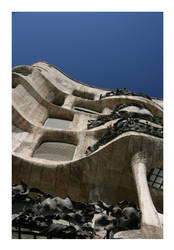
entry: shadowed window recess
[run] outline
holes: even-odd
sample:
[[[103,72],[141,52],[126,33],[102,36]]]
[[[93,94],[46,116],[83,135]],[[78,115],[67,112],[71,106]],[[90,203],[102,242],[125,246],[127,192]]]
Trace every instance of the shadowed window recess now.
[[[62,106],[63,105],[65,100],[65,96],[61,95],[60,94],[57,98],[56,96],[52,102],[52,104],[59,106]]]
[[[73,95],[78,97],[90,100],[93,100],[94,98],[94,94],[92,93],[88,93],[84,91],[76,90],[74,90],[73,93]]]

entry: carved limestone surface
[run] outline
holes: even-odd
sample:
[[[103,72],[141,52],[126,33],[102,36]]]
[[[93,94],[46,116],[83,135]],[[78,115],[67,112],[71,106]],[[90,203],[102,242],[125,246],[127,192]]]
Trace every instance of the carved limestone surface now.
[[[54,221],[43,219],[44,214],[40,214],[39,222],[32,222],[45,227],[50,232],[56,230],[65,230],[66,237],[113,238],[128,238],[161,239],[163,234],[163,182],[162,178],[163,160],[163,110],[162,106],[163,100],[151,97],[145,94],[140,94],[124,89],[111,90],[98,88],[77,81],[71,78],[54,66],[46,62],[38,62],[31,65],[22,65],[13,68],[12,73],[12,174],[13,191],[17,197],[26,203],[30,200],[28,187],[41,190],[41,195],[44,193],[48,194],[47,207],[55,205],[58,200],[80,204],[86,204],[90,211],[82,210],[71,223],[75,225],[54,226]],[[58,219],[61,222],[73,216],[75,208],[71,207],[64,216]],[[135,226],[129,225],[130,213],[137,218]],[[27,212],[14,220],[15,225],[25,217],[27,223]],[[77,221],[89,217],[79,227]],[[121,206],[120,201],[129,201],[129,205]],[[100,210],[103,205],[108,209]],[[33,211],[28,211],[30,217]],[[136,204],[136,211],[132,204]],[[120,214],[119,219],[115,218]],[[36,204],[40,204],[38,199]]]

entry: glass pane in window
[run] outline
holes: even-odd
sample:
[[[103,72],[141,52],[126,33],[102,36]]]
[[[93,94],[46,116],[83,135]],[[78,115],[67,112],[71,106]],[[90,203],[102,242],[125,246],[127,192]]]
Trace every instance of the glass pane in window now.
[[[75,151],[76,147],[77,146],[72,144],[60,142],[43,142],[35,151],[33,155],[33,157],[50,160],[57,161],[71,161],[73,158]]]
[[[163,170],[160,170],[159,176],[163,177]]]
[[[154,182],[153,187],[158,188],[160,187],[160,184],[156,183],[155,184]]]
[[[160,184],[162,184],[162,177],[157,177],[155,181],[156,182]]]
[[[153,182],[151,181],[150,181],[148,183],[151,187]]]
[[[156,177],[156,175],[151,175],[149,180],[152,181],[154,181]]]
[[[68,129],[70,126],[72,122],[72,121],[62,119],[56,118],[49,118],[45,121],[44,126],[53,128]]]
[[[74,108],[75,110],[84,112],[94,114],[101,114],[99,112],[85,108],[80,107],[76,106],[74,106]]]
[[[152,171],[154,172],[152,173],[157,175],[159,173],[160,169],[156,168]]]

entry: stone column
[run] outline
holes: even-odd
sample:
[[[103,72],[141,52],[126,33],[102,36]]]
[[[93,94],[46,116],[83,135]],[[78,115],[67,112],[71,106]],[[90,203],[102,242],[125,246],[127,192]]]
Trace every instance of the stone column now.
[[[132,167],[133,174],[136,185],[139,203],[139,207],[140,207],[142,213],[141,224],[141,230],[142,228],[144,234],[149,238],[162,238],[162,227],[158,213],[152,201],[147,181],[146,172],[146,160],[141,153],[137,153],[133,158],[131,163]]]
[[[69,109],[73,108],[74,102],[76,98],[76,97],[72,95],[68,95],[65,100],[63,105],[61,106],[64,108],[68,108]]]
[[[103,110],[102,114],[106,115],[111,114],[112,111],[113,110],[107,107],[106,106]]]

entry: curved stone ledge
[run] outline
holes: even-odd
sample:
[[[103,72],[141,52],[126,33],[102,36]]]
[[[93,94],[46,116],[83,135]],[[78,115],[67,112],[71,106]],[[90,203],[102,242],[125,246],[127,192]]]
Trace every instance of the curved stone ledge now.
[[[95,192],[96,188],[99,190],[103,190],[102,193],[110,193],[109,198],[110,203],[116,202],[114,197],[119,197],[120,200],[123,199],[123,195],[137,201],[136,193],[136,189],[131,170],[130,164],[132,157],[139,151],[140,147],[148,159],[147,170],[156,166],[162,167],[162,140],[157,138],[151,137],[150,141],[148,136],[144,135],[140,135],[136,133],[132,134],[130,132],[123,136],[123,135],[99,149],[91,155],[78,160],[67,162],[60,162],[36,159],[29,157],[25,158],[15,154],[13,162],[13,183],[18,183],[19,179],[23,179],[26,184],[34,186],[52,194],[64,195],[66,192],[76,200],[83,200],[88,201],[92,194],[91,192]],[[57,184],[53,186],[51,191],[48,184],[51,180],[51,171],[49,176],[45,176],[45,181],[41,175],[42,169],[49,171],[50,167],[58,174],[53,177]],[[28,178],[31,172],[33,168],[34,179],[30,176],[30,181]],[[60,170],[64,177],[60,183]],[[158,148],[157,152],[153,150],[155,146]],[[42,184],[47,182],[47,185]],[[114,156],[112,153],[114,149]],[[102,194],[100,194],[100,195],[102,199]],[[159,208],[160,212],[161,208]]]
[[[161,129],[163,116],[162,100],[152,99],[136,95],[134,96],[122,95],[109,97],[99,100],[101,94],[106,94],[108,90],[98,88],[83,84],[67,76],[60,70],[55,67],[44,62],[38,62],[31,66],[21,65],[13,68],[12,90],[12,105],[13,136],[12,175],[13,183],[18,183],[22,180],[29,186],[38,188],[54,196],[64,197],[69,196],[76,201],[81,201],[90,202],[100,200],[113,204],[118,200],[126,199],[135,201],[141,205],[141,210],[143,211],[142,222],[140,231],[130,232],[120,232],[114,237],[131,238],[162,238],[162,217],[159,213],[163,212],[163,196],[161,191],[148,187],[146,177],[146,172],[153,168],[163,168],[163,139],[141,131],[126,131],[102,145],[89,155],[85,155],[85,152],[88,147],[95,144],[108,130],[107,126],[119,121],[117,119],[105,123],[101,126],[88,130],[87,128],[88,120],[107,116],[113,111],[115,107],[121,104],[127,105],[119,110],[124,115],[130,113],[142,114],[145,117],[139,117],[141,123],[145,123],[148,121],[150,126]],[[38,147],[45,142],[60,142],[76,145],[76,151],[73,159],[64,161],[41,159],[32,156]],[[71,127],[53,128],[44,126],[45,122],[48,118],[59,119],[64,119],[72,122]],[[99,114],[90,114],[83,112],[74,110],[75,106],[101,113]],[[133,164],[134,160],[136,154],[140,154],[146,160]],[[143,208],[145,200],[144,195],[147,199],[146,212]],[[149,117],[159,117],[159,122],[152,119]],[[133,102],[135,107],[130,107]],[[144,104],[145,109],[141,109]],[[141,183],[138,179],[140,175]],[[149,216],[152,215],[153,219]]]

